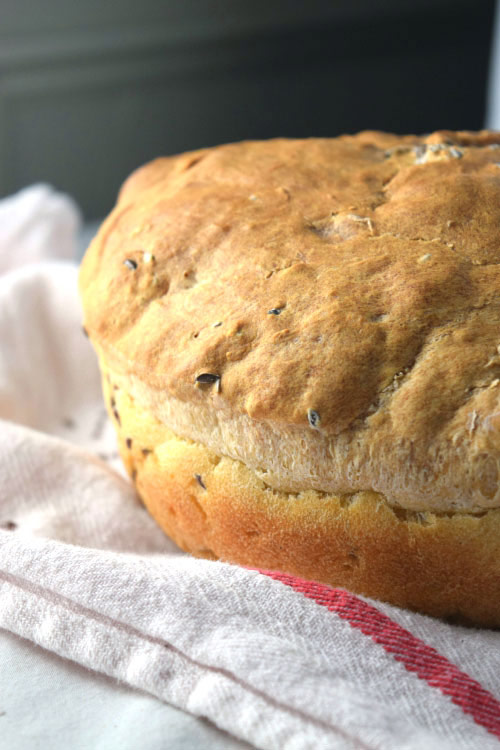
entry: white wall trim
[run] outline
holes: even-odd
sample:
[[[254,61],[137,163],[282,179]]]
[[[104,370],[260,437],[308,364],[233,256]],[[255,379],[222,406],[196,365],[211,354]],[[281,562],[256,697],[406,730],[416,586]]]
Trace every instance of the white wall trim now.
[[[497,0],[494,27],[494,33],[491,58],[488,91],[488,100],[485,127],[492,130],[500,130],[500,0]]]

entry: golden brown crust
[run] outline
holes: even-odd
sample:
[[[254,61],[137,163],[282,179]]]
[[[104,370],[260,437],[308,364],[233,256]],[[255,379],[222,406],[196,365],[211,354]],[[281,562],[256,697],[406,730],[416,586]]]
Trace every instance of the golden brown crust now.
[[[234,144],[158,160],[138,170],[124,185],[117,204],[84,258],[80,279],[86,327],[113,385],[107,384],[109,408],[118,429],[121,453],[150,512],[179,544],[193,553],[256,566],[281,569],[439,616],[458,615],[479,623],[500,626],[500,134],[441,131],[424,137],[367,132],[335,139],[283,140]]]
[[[212,447],[272,474],[271,484],[281,489],[312,487],[342,492],[372,489],[384,493],[391,505],[414,509],[481,511],[499,505],[500,400],[500,265],[500,155],[498,134],[441,131],[425,138],[368,132],[336,139],[283,140],[235,144],[157,160],[137,171],[124,185],[117,205],[85,257],[80,276],[87,330],[103,359],[129,383],[122,383],[164,422],[192,407],[216,416],[217,426],[245,419],[240,441],[243,452],[225,450],[225,438]],[[187,415],[171,424],[186,423],[179,434],[206,442]],[[197,388],[196,377],[209,373],[221,379]],[[300,455],[304,459],[295,471],[289,455]],[[326,457],[320,463],[306,463],[312,453]],[[282,449],[272,442],[278,431],[283,433]],[[312,430],[307,417],[311,415],[319,430]],[[123,265],[130,258],[138,268]],[[272,443],[274,465],[267,450]]]
[[[273,490],[240,462],[214,454],[201,444],[179,438],[107,379],[104,388],[110,414],[117,428],[122,457],[149,511],[169,535],[184,549],[198,556],[221,559],[249,566],[280,570],[337,586],[436,616],[461,618],[487,626],[500,626],[500,557],[498,553],[500,534],[500,510],[489,511],[478,517],[470,514],[437,515],[430,513],[395,512],[381,495],[368,491],[342,497],[310,490],[293,495]]]

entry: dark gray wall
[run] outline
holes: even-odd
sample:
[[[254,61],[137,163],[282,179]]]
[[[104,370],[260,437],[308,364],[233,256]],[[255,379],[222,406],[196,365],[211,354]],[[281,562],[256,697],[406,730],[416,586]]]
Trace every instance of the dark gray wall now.
[[[134,167],[155,156],[232,140],[278,136],[333,135],[365,128],[378,128],[402,132],[424,132],[440,127],[479,128],[483,123],[494,0],[432,0],[340,0],[328,2],[324,0],[177,0],[131,0],[71,2],[64,0],[0,0],[0,194],[6,194],[37,180],[47,181],[75,196],[89,218],[101,216],[111,208],[119,184]]]

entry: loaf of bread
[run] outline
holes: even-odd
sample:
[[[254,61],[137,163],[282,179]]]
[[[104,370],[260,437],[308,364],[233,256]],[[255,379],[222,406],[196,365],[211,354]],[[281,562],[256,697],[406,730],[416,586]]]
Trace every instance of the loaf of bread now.
[[[86,253],[79,277],[86,327],[100,360],[106,401],[116,427],[122,458],[146,507],[162,527],[184,549],[199,556],[292,573],[437,616],[455,617],[490,626],[500,626],[500,134],[440,131],[424,137],[368,132],[331,139],[277,140],[231,144],[156,160],[136,171],[123,185],[117,204]]]

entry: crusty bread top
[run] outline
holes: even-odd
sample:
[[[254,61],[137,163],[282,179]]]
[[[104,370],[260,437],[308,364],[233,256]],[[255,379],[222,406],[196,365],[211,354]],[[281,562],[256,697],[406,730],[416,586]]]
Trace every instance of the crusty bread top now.
[[[136,171],[125,183],[115,207],[85,255],[80,276],[86,327],[101,356],[116,371],[142,382],[152,391],[183,403],[234,413],[290,434],[294,429],[311,440],[326,440],[338,466],[343,460],[335,445],[352,459],[341,488],[385,490],[396,504],[408,493],[430,497],[436,477],[447,477],[439,492],[446,508],[478,509],[500,505],[498,466],[500,453],[500,134],[440,131],[424,138],[368,132],[334,139],[279,140],[233,144],[157,160]],[[372,466],[371,479],[361,466]]]

